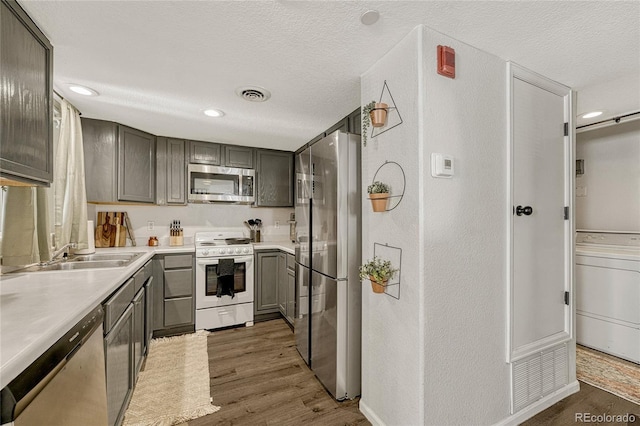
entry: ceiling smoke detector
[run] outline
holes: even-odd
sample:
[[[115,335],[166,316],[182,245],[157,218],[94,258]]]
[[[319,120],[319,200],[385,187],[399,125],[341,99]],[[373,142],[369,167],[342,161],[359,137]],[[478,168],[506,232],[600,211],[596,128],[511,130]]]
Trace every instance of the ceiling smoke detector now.
[[[250,86],[248,87],[241,87],[236,90],[236,94],[242,98],[248,101],[253,102],[264,102],[268,100],[271,96],[270,92],[263,88],[255,86]]]

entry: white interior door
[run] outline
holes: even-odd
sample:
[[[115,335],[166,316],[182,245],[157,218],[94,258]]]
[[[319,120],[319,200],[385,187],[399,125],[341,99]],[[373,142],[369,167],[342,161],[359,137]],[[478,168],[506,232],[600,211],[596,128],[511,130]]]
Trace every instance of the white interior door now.
[[[571,90],[512,64],[510,76],[511,112],[510,123],[511,224],[510,235],[510,282],[509,303],[510,319],[508,360],[513,361],[571,339],[571,308],[566,304],[565,295],[571,288],[571,249],[572,221],[564,207],[571,207],[571,133],[568,129],[571,106]]]

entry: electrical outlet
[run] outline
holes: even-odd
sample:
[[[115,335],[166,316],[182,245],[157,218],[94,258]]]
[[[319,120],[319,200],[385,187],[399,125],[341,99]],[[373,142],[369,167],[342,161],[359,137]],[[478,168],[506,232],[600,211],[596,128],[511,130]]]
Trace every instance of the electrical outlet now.
[[[280,225],[280,222],[279,221],[275,221],[275,229],[279,229]]]
[[[147,224],[147,229],[149,230],[153,230],[154,228],[154,221],[148,221]]]

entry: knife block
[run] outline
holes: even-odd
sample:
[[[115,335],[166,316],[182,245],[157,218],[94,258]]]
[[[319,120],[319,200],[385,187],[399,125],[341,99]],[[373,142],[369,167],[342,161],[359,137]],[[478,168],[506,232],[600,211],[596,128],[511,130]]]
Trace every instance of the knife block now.
[[[169,245],[172,246],[183,246],[184,244],[184,237],[181,235],[177,236],[170,236]]]

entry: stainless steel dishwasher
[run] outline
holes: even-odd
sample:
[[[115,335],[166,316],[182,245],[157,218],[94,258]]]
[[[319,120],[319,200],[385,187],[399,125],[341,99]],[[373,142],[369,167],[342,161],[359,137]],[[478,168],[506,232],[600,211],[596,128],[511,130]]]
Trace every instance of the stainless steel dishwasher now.
[[[107,406],[103,333],[103,308],[99,305],[1,391],[0,419],[2,425],[13,421],[16,426],[29,425],[107,425]]]

